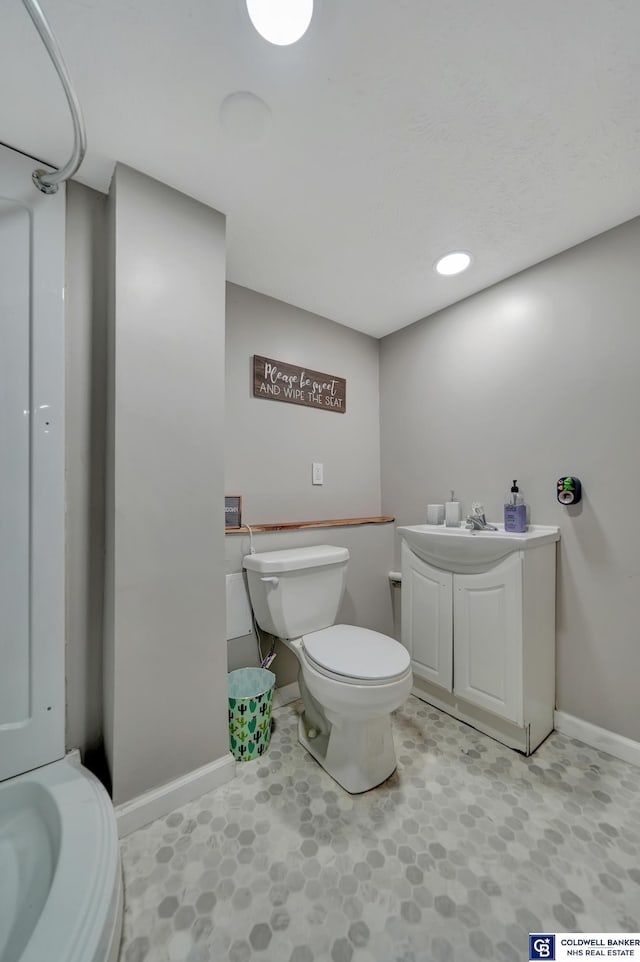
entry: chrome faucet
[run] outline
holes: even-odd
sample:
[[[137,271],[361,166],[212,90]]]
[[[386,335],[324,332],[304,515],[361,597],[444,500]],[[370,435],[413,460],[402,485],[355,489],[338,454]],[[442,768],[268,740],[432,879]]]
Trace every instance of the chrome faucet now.
[[[498,530],[496,526],[487,522],[484,510],[481,505],[473,505],[474,512],[466,517],[466,528],[472,531],[483,530],[490,530],[494,531]]]

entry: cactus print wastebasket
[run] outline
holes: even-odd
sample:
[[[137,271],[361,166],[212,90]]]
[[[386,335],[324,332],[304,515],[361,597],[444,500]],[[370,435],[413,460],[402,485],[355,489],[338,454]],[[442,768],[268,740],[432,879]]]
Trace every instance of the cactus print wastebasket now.
[[[229,739],[230,749],[236,761],[248,761],[262,756],[266,751],[270,741],[272,704],[275,676],[270,670],[259,668],[245,668],[232,671],[228,674],[229,716]]]

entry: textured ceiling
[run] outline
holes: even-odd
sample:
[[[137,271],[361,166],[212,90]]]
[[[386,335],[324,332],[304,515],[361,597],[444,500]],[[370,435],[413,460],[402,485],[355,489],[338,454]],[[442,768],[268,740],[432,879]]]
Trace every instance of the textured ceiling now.
[[[640,0],[455,0],[317,0],[313,26],[298,45],[282,48],[268,45],[254,33],[241,0],[41,0],[62,48],[85,113],[89,153],[76,179],[104,191],[118,159],[219,209],[228,215],[228,279],[380,337],[640,213]],[[60,85],[20,0],[0,0],[0,141],[60,165],[70,154],[71,126]],[[461,247],[474,253],[473,265],[463,276],[442,278],[431,267],[441,253]]]

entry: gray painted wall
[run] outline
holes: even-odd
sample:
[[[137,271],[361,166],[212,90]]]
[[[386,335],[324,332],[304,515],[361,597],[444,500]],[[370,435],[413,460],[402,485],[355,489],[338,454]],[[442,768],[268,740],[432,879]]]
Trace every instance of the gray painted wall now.
[[[380,515],[379,366],[378,340],[263,295],[229,284],[227,293],[225,491],[243,496],[243,521],[261,523]],[[389,633],[393,625],[387,574],[393,550],[393,529],[388,525],[328,529],[254,535],[256,551],[325,543],[344,545],[351,551],[347,590],[340,619]],[[252,397],[252,358],[254,353],[347,378],[346,412],[342,414]],[[249,552],[249,536],[227,535],[226,540],[227,571],[240,571],[242,555]],[[257,660],[255,637],[230,643],[229,662],[231,668]],[[279,686],[295,680],[298,668],[292,655],[281,647],[274,666]],[[324,463],[324,486],[312,486],[312,461]]]
[[[269,297],[229,284],[227,288],[227,355],[225,477],[226,493],[243,495],[243,519],[250,523],[310,520],[376,515],[380,512],[380,450],[377,340]],[[254,353],[347,378],[346,413],[336,413],[252,396],[252,360]],[[312,486],[312,461],[324,462],[324,486]]]
[[[104,454],[106,386],[106,196],[70,181],[67,186],[65,325],[66,349],[66,683],[67,699],[66,748],[93,749],[102,739],[102,654],[104,555]]]
[[[223,215],[125,166],[117,165],[110,195],[114,284],[111,310],[109,433],[107,447],[107,589],[105,597],[105,737],[116,805],[224,756],[228,750],[224,594],[224,530],[215,508],[223,499],[223,470],[225,227]]]
[[[640,572],[635,483],[640,471],[638,438],[640,331],[638,322],[640,219],[636,219],[382,340],[381,355],[382,507],[401,523],[425,522],[427,502],[443,502],[453,487],[468,511],[473,500],[483,501],[489,518],[502,520],[503,503],[513,478],[518,478],[533,522],[560,525],[558,600],[557,700],[560,710],[633,739],[640,739],[637,682],[639,675]],[[555,501],[555,480],[564,474],[576,474],[584,484],[584,504],[568,511]]]
[[[380,511],[378,341],[254,292],[227,285],[227,321],[226,492],[243,492],[245,517],[265,521],[377,515]],[[68,502],[67,507],[67,746],[88,749],[102,736],[102,624],[104,529],[104,471],[106,368],[106,322],[105,293],[107,285],[106,197],[79,185],[70,184],[67,233],[67,384],[68,398],[67,461]],[[258,550],[331,541],[349,547],[352,557],[342,618],[390,633],[393,623],[386,576],[393,550],[392,526],[255,536]],[[257,352],[285,360],[300,361],[347,377],[347,414],[341,415],[251,398],[251,356]],[[255,635],[236,641],[230,650],[229,668],[258,662]],[[106,646],[105,665],[108,680],[105,686],[106,738],[109,743],[113,732],[113,646]],[[230,535],[226,539],[226,570],[240,571],[242,555],[248,551],[248,538]],[[280,685],[296,680],[297,665],[283,648],[274,666]],[[311,460],[324,459],[326,483],[322,488],[311,486]],[[105,612],[107,633],[113,636],[112,607]],[[268,484],[263,465],[269,465]],[[113,409],[108,421],[114,428]],[[112,524],[106,534],[113,538]]]
[[[243,493],[246,520],[265,521],[385,513],[396,514],[398,523],[424,520],[427,501],[444,500],[453,485],[467,509],[473,499],[482,499],[490,515],[501,518],[503,498],[514,474],[519,478],[534,521],[560,524],[563,537],[559,551],[558,645],[558,700],[560,709],[638,740],[640,724],[632,690],[637,671],[638,570],[632,505],[615,495],[612,475],[637,470],[638,352],[640,334],[635,319],[640,285],[634,257],[640,238],[640,221],[633,221],[380,342],[383,500],[379,502],[378,429],[378,342],[327,320],[228,284],[227,352],[226,491]],[[91,747],[101,734],[100,648],[102,600],[102,484],[105,323],[104,196],[73,183],[68,186],[67,268],[67,747]],[[390,597],[385,572],[394,565],[391,526],[255,536],[256,550],[331,541],[348,546],[352,555],[344,619],[392,633],[398,593]],[[347,376],[348,415],[341,415],[251,398],[250,357],[257,352]],[[583,508],[569,512],[555,503],[554,480],[562,473],[581,475],[586,490]],[[226,536],[226,571],[237,571],[250,544],[247,536]],[[275,664],[280,685],[295,679],[296,666],[281,652]],[[322,489],[312,487],[310,462],[324,459],[327,482]],[[245,641],[239,664],[257,658],[254,637]],[[237,666],[232,646],[229,666]],[[215,669],[223,679],[227,665]]]

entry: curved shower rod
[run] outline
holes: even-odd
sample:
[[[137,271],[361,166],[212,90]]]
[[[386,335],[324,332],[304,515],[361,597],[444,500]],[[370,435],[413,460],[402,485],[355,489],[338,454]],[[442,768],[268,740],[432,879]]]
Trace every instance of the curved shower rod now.
[[[76,172],[83,160],[86,150],[86,137],[81,109],[59,47],[46,18],[37,0],[23,0],[23,4],[30,16],[48,52],[62,83],[69,105],[72,117],[74,132],[74,145],[73,152],[67,164],[59,170],[53,172],[37,169],[32,172],[32,179],[36,187],[45,194],[52,194],[57,192],[59,184],[67,180]]]

